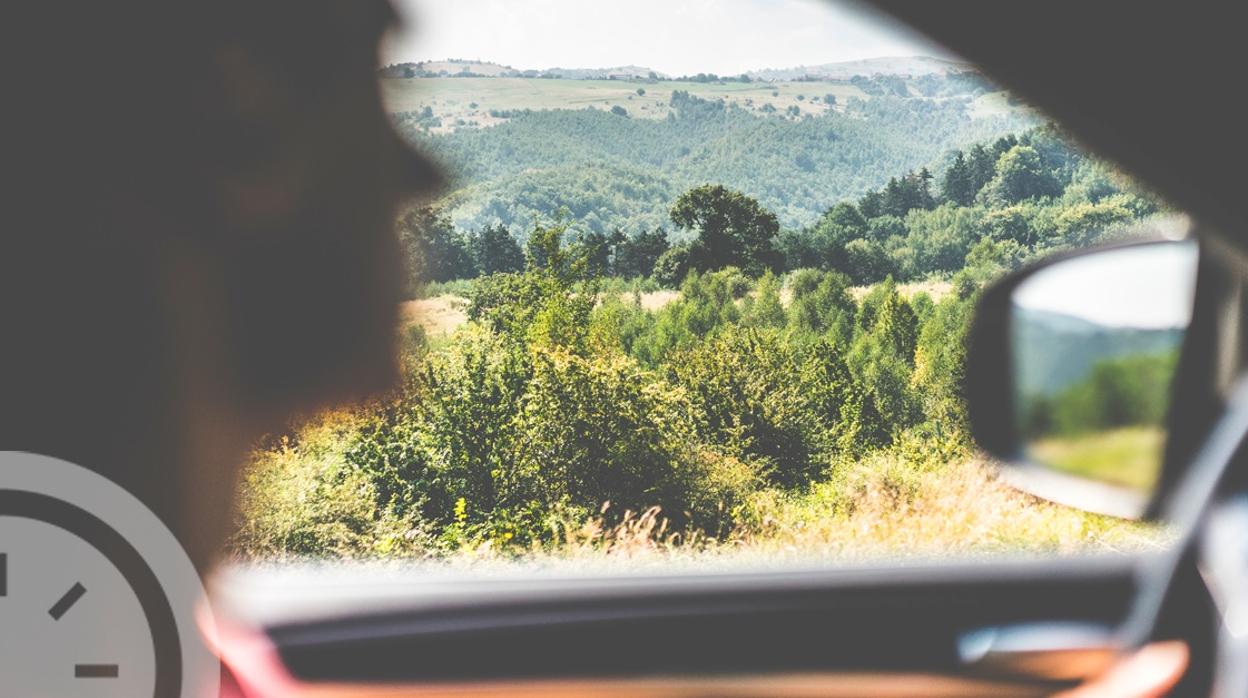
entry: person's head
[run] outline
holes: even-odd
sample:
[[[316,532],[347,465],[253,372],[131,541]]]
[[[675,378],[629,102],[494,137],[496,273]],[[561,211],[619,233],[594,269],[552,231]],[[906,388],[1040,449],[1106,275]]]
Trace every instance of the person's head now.
[[[438,182],[434,168],[400,141],[383,112],[376,77],[378,43],[394,16],[381,0],[119,0],[106,3],[31,3],[6,20],[6,51],[17,51],[9,66],[5,148],[11,199],[4,207],[6,336],[1,447],[59,456],[110,475],[156,508],[203,561],[227,524],[235,466],[251,440],[281,425],[293,412],[365,394],[388,385],[394,373],[393,345],[400,281],[393,221],[396,205],[408,194],[428,193]]]

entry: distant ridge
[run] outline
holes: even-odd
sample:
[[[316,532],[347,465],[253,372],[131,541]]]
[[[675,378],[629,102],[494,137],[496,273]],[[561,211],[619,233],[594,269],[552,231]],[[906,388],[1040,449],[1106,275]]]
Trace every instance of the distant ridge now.
[[[511,66],[488,61],[457,59],[434,61],[406,62],[388,65],[380,71],[384,77],[446,77],[463,76],[486,77],[546,77],[566,79],[664,79],[668,76],[643,66],[631,65],[602,68],[565,68],[557,67],[545,69],[517,69]]]
[[[627,65],[605,68],[551,68],[540,72],[548,73],[562,78],[573,79],[609,79],[613,78],[638,79],[645,79],[653,76],[657,78],[665,78],[669,76],[646,67],[634,65]]]
[[[546,77],[583,80],[632,79],[669,79],[671,76],[644,66],[632,65],[598,68],[574,68],[518,69],[508,65],[487,61],[459,59],[448,59],[437,61],[407,62],[387,66],[380,71],[386,77],[433,77],[442,76],[513,77]],[[970,63],[927,56],[883,57],[786,68],[762,69],[746,73],[752,80],[771,81],[788,81],[805,79],[848,80],[856,76],[870,77],[875,76],[919,77],[927,75],[947,75],[977,70]]]
[[[1177,351],[1183,337],[1183,330],[1179,328],[1129,328],[1108,326],[1064,313],[1022,307],[1015,317],[1013,342],[1021,358],[1014,364],[1020,369],[1017,378],[1021,392],[1030,395],[1052,395],[1087,377],[1096,362],[1122,357],[1157,355]]]
[[[836,80],[847,80],[855,76],[892,75],[907,77],[917,77],[925,75],[944,75],[976,70],[973,65],[963,62],[926,56],[884,57],[778,69],[765,69],[749,72],[751,79],[767,81],[783,81],[810,78]]]

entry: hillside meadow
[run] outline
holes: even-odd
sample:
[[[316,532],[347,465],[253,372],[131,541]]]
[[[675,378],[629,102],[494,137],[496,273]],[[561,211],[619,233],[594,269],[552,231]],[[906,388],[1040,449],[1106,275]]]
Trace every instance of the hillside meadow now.
[[[435,133],[451,132],[457,127],[482,127],[496,125],[507,120],[490,112],[595,108],[609,112],[614,107],[623,108],[637,118],[664,119],[673,112],[670,102],[671,91],[682,90],[701,99],[718,100],[760,113],[766,113],[765,104],[781,114],[794,107],[803,115],[820,115],[830,110],[842,110],[850,98],[865,99],[868,95],[847,81],[726,83],[702,83],[686,81],[604,80],[580,80],[537,78],[445,78],[386,79],[382,81],[384,101],[394,112],[419,111],[428,105],[441,119],[441,125],[432,128]],[[836,103],[826,102],[827,94],[836,97]]]
[[[428,106],[441,122],[430,131],[445,134],[458,128],[492,126],[507,120],[497,112],[594,108],[606,111],[618,106],[637,118],[664,119],[674,112],[669,95],[677,90],[708,101],[718,101],[763,115],[818,116],[831,112],[845,112],[851,100],[868,100],[875,96],[848,79],[730,80],[704,81],[673,79],[577,79],[498,76],[503,68],[488,64],[471,64],[466,67],[484,77],[442,77],[382,78],[382,97],[389,110],[397,113],[419,111]],[[967,99],[974,119],[1025,112],[1027,108],[1011,99],[1006,92],[990,88],[944,95],[944,99]],[[925,96],[913,78],[904,81],[907,96]],[[427,69],[457,71],[453,64],[427,64]]]

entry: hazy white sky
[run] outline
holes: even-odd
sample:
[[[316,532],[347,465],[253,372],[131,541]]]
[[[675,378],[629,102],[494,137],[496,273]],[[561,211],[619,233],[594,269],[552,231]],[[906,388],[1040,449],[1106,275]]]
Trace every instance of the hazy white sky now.
[[[708,72],[734,74],[761,68],[779,68],[885,56],[948,55],[940,49],[901,26],[844,3],[819,0],[394,0],[411,28],[391,40],[385,62],[436,60],[450,58],[479,59],[508,64],[521,70],[560,67],[610,67],[632,63],[674,75]]]
[[[1186,327],[1190,321],[1196,272],[1197,250],[1194,243],[1179,245],[1156,245],[1116,251],[1112,260],[1105,254],[1072,259],[1037,273],[1021,284],[1014,293],[1014,304],[1024,308],[1065,314],[1107,326],[1141,328],[1165,328]]]

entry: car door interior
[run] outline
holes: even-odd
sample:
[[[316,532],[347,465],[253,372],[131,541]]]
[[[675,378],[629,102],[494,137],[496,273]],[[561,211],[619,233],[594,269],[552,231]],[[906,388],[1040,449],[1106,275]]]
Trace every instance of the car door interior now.
[[[1114,630],[1128,617],[1140,567],[1150,557],[1103,557],[786,572],[632,578],[628,577],[467,581],[390,580],[384,593],[362,573],[358,580],[321,584],[310,571],[306,583],[238,572],[220,596],[227,613],[261,628],[291,678],[303,686],[520,686],[573,679],[599,686],[676,677],[699,682],[769,680],[762,695],[781,690],[775,680],[799,678],[818,695],[864,695],[855,683],[876,677],[866,695],[883,689],[883,683],[927,677],[931,682],[908,683],[903,695],[962,695],[978,686],[991,695],[1042,695],[1101,671],[1112,657]]]

